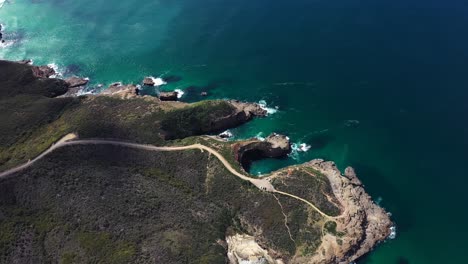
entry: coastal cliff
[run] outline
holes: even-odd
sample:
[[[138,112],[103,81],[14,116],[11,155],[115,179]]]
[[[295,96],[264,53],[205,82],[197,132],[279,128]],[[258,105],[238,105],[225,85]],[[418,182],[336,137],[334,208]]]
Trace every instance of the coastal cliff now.
[[[146,148],[132,148],[127,145],[76,144],[56,149],[29,167],[0,180],[0,263],[93,263],[233,263],[348,263],[362,256],[389,236],[392,224],[387,213],[373,202],[352,169],[348,167],[343,176],[332,162],[315,160],[305,164],[282,169],[260,180],[272,187],[268,190],[233,174],[233,170],[243,174],[242,166],[260,158],[281,158],[292,150],[286,136],[272,135],[265,140],[227,141],[202,135],[223,131],[267,114],[258,104],[228,100],[204,101],[192,104],[168,101],[138,94],[137,86],[117,84],[99,95],[65,96],[69,89],[84,82],[78,79],[66,81],[50,78],[53,74],[47,69],[26,64],[0,61],[0,172],[33,160],[67,133],[76,133],[80,139],[110,139],[120,142],[136,142],[145,145],[176,147],[198,144],[211,149],[222,157],[222,161],[210,153],[196,149],[172,151],[153,151]]]

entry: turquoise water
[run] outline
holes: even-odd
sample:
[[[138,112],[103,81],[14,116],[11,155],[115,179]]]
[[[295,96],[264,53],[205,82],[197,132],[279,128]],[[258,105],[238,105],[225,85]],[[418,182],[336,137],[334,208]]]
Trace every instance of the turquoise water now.
[[[36,64],[55,63],[63,70],[90,77],[93,85],[118,81],[138,83],[146,76],[179,76],[182,80],[162,87],[167,90],[182,89],[187,92],[182,99],[186,101],[198,100],[200,91],[207,91],[210,98],[233,98],[252,101],[265,100],[271,108],[278,107],[278,112],[232,131],[238,139],[274,132],[285,133],[295,142],[310,145],[310,150],[281,161],[271,160],[254,163],[252,173],[261,174],[286,165],[299,163],[315,158],[322,158],[336,161],[340,168],[350,165],[355,167],[368,192],[392,213],[398,228],[398,238],[381,245],[359,264],[432,263],[465,263],[464,252],[468,233],[463,224],[468,222],[465,188],[468,179],[464,166],[468,161],[467,115],[468,111],[468,7],[461,1],[384,0],[380,1],[322,0],[203,0],[118,1],[102,0],[51,0],[35,1],[18,0],[0,9],[0,23],[6,25],[5,38],[16,43],[0,50],[0,58],[11,59],[33,58]]]

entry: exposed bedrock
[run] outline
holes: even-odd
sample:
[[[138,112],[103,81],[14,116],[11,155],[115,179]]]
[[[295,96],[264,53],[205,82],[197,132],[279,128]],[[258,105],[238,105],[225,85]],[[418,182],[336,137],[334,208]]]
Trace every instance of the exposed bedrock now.
[[[148,86],[153,86],[155,85],[154,78],[150,77],[145,77],[143,81],[143,85]]]
[[[32,66],[33,75],[38,78],[49,78],[57,73],[55,71],[52,67],[47,66]]]
[[[391,233],[393,224],[387,212],[382,208],[375,204],[371,198],[365,191],[360,181],[357,177],[352,168],[348,167],[343,175],[339,172],[334,162],[327,162],[320,159],[317,159],[303,165],[314,168],[328,177],[335,196],[341,204],[344,210],[343,217],[336,219],[337,225],[337,229],[345,234],[341,239],[340,245],[335,238],[328,235],[324,237],[321,247],[316,255],[312,258],[310,263],[333,263],[346,264],[356,260],[372,250],[377,244],[388,238]],[[325,258],[329,262],[322,262]]]
[[[135,98],[135,97],[139,96],[139,88],[133,84],[129,85],[124,85],[121,83],[113,83],[105,90],[100,94],[104,95],[113,96],[119,97],[123,99]]]
[[[263,141],[257,139],[240,143],[237,154],[237,159],[245,170],[249,171],[252,162],[258,160],[266,158],[282,158],[287,156],[291,151],[291,144],[288,137],[282,135],[276,134],[272,134]]]
[[[176,91],[172,92],[160,92],[159,97],[160,100],[163,101],[177,101],[178,99],[178,92],[174,92]]]
[[[233,111],[228,115],[216,118],[216,119],[211,121],[209,130],[206,131],[206,133],[219,132],[224,131],[227,129],[233,128],[243,124],[251,120],[255,117],[266,117],[267,112],[263,109],[256,103],[250,103],[242,102],[234,100],[229,100],[228,103],[233,107]]]
[[[69,78],[68,78],[64,80],[69,86],[71,88],[73,88],[87,85],[89,81],[90,80],[86,78],[82,78],[74,76]]]

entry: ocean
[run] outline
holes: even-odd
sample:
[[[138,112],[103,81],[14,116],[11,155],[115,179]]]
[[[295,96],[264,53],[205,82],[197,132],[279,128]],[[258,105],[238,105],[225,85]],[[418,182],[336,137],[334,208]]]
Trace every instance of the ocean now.
[[[371,196],[391,213],[397,227],[397,237],[382,244],[358,264],[399,264],[464,263],[468,232],[462,224],[468,223],[466,187],[468,179],[464,165],[468,163],[468,7],[464,1],[448,0],[223,0],[132,0],[122,1],[100,0],[17,0],[5,2],[0,11],[0,20],[6,42],[0,45],[0,58],[13,60],[33,59],[35,64],[53,64],[64,74],[75,74],[90,78],[92,86],[120,81],[126,83],[140,83],[145,76],[167,77],[177,81],[160,87],[164,90],[180,89],[185,92],[181,100],[190,102],[202,99],[200,92],[207,92],[207,99],[231,98],[265,103],[271,113],[267,118],[259,119],[231,131],[236,139],[266,136],[273,132],[287,134],[297,150],[285,160],[264,160],[253,164],[251,174],[261,175],[282,167],[318,158],[335,161],[341,170],[352,165]],[[155,93],[151,88],[146,93]]]

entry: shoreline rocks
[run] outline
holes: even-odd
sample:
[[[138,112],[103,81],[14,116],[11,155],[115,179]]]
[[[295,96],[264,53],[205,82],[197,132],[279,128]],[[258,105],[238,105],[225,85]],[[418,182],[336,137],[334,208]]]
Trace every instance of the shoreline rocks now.
[[[159,99],[162,101],[178,101],[178,92],[174,91],[172,92],[160,92],[159,95]]]
[[[32,66],[33,75],[38,78],[50,78],[50,77],[55,75],[56,74],[55,70],[51,67],[47,66]],[[25,61],[21,61],[21,62],[23,65]]]
[[[317,159],[300,166],[311,167],[326,175],[330,182],[334,194],[344,209],[342,217],[335,219],[337,226],[337,230],[347,235],[340,237],[340,245],[335,237],[329,234],[325,236],[317,254],[310,259],[310,263],[333,263],[344,264],[351,263],[369,252],[378,244],[386,240],[390,235],[392,231],[393,223],[390,219],[389,214],[382,208],[373,202],[371,198],[367,193],[351,167],[346,168],[344,175],[339,171],[334,162]],[[322,262],[327,259],[329,262]]]
[[[135,98],[135,97],[139,96],[139,87],[135,85],[132,84],[128,85],[124,85],[121,83],[113,83],[105,90],[100,93],[100,95],[111,96],[117,96],[123,99]]]
[[[290,154],[292,150],[291,144],[288,137],[282,135],[276,134],[272,134],[263,141],[256,139],[242,143],[238,147],[237,155],[237,159],[244,169],[244,170],[249,171],[251,163],[256,160],[267,158],[283,158]]]
[[[210,129],[205,133],[213,133],[220,132],[236,127],[245,123],[251,120],[255,117],[265,117],[268,113],[263,109],[256,103],[250,103],[242,102],[234,100],[227,100],[225,101],[233,107],[232,113],[226,116],[220,117],[212,121],[210,125]]]
[[[88,84],[89,80],[90,79],[84,78],[82,78],[74,76],[64,79],[64,80],[69,86],[69,88],[72,88],[84,86]]]

